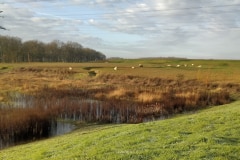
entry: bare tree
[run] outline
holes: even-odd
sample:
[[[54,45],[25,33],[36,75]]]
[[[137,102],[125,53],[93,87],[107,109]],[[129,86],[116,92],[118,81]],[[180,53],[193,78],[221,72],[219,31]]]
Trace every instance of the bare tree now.
[[[0,25],[0,29],[6,30],[6,28],[5,28],[1,26]]]
[[[0,28],[1,29],[5,30],[7,29],[1,26],[0,27]],[[3,11],[0,11],[1,14]]]

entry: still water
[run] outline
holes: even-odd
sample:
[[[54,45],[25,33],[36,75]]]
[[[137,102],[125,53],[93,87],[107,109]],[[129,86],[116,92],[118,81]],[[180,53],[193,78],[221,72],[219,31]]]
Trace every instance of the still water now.
[[[51,130],[49,136],[50,134],[50,137],[61,135],[68,133],[74,130],[75,128],[76,127],[72,124],[64,122],[58,121],[54,124],[56,125],[52,125]]]

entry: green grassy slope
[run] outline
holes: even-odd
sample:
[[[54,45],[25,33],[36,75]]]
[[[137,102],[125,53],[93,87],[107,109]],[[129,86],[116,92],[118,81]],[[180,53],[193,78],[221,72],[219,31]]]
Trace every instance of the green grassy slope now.
[[[240,101],[231,104],[215,107],[201,111],[195,114],[188,114],[165,120],[138,124],[110,125],[100,126],[89,129],[77,130],[70,134],[37,142],[14,147],[0,151],[0,159],[26,160],[35,159],[54,159],[58,160],[75,159],[105,159],[103,160],[112,159],[137,159],[135,160],[144,159],[148,160],[153,159],[220,159],[232,159],[240,159]]]

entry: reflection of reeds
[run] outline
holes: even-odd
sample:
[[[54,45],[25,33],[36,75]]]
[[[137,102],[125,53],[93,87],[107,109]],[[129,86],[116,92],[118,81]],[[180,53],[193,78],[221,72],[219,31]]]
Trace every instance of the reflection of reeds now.
[[[4,146],[12,145],[18,142],[22,141],[38,139],[43,137],[47,137],[49,134],[49,130],[51,126],[51,117],[41,108],[36,107],[32,108],[1,108],[0,113],[1,117],[0,118],[0,148]]]

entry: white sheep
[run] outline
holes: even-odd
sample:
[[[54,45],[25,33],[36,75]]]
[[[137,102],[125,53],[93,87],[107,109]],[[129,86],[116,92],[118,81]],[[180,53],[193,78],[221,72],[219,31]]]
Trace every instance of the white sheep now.
[[[178,67],[180,67],[180,65],[175,66]]]
[[[72,67],[69,67],[69,71],[73,70],[72,69]]]
[[[203,65],[199,65],[198,68],[201,68],[202,66]]]
[[[133,66],[130,68],[135,69],[135,67]]]
[[[114,69],[116,72],[118,68],[116,67],[118,66],[114,67]]]

